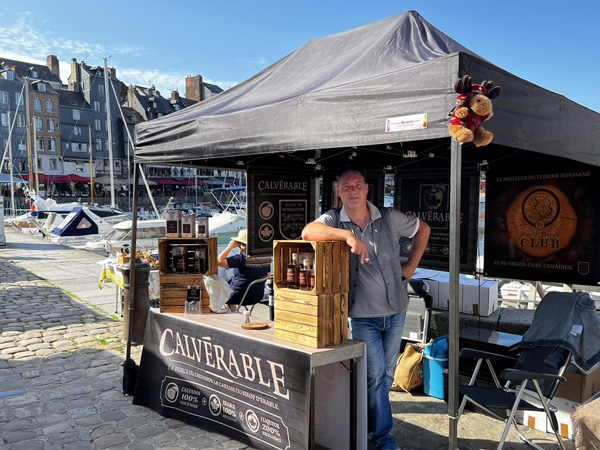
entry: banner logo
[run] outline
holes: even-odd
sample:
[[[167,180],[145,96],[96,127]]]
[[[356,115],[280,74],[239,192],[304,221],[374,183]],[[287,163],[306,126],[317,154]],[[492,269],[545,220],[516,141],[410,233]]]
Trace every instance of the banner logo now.
[[[520,193],[511,204],[506,214],[506,225],[511,238],[517,248],[528,255],[538,258],[549,256],[567,247],[575,234],[577,227],[577,215],[564,192],[553,186],[533,186]]]

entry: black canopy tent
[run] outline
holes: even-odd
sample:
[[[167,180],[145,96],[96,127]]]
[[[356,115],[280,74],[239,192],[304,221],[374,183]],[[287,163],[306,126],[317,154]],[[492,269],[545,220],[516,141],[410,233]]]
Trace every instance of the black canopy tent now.
[[[284,165],[290,161],[270,155],[320,150],[322,157],[330,156],[329,149],[347,149],[355,147],[380,147],[401,142],[424,141],[447,138],[448,113],[457,101],[453,88],[455,80],[465,74],[472,75],[474,82],[492,80],[503,88],[503,94],[494,101],[494,119],[484,126],[496,135],[493,144],[575,159],[589,164],[600,165],[600,153],[594,151],[600,135],[600,120],[598,114],[558,95],[519,78],[484,60],[436,29],[414,11],[360,28],[335,35],[313,40],[250,79],[215,97],[170,115],[138,125],[134,161],[150,164],[174,164],[225,167],[241,169],[248,165]],[[386,133],[386,119],[419,113],[427,113],[427,128]],[[381,160],[388,160],[391,154],[385,153]]]
[[[600,115],[561,96],[521,79],[483,59],[459,44],[425,21],[418,13],[412,11],[361,28],[311,41],[247,81],[209,100],[164,117],[137,125],[135,164],[158,164],[239,169],[306,167],[319,174],[346,164],[351,156],[364,167],[395,170],[408,166],[450,168],[453,179],[452,192],[454,209],[460,201],[460,167],[500,158],[519,157],[518,161],[563,158],[600,166]],[[467,73],[474,81],[491,80],[504,89],[502,95],[494,101],[494,118],[484,126],[495,135],[492,145],[478,149],[471,145],[458,146],[448,138],[448,113],[457,101],[453,83]],[[455,208],[451,233],[451,268],[450,346],[450,392],[451,447],[456,448],[456,413],[458,409],[458,264],[456,260],[459,223]],[[387,129],[388,122],[401,122],[416,115],[422,118],[422,127]]]

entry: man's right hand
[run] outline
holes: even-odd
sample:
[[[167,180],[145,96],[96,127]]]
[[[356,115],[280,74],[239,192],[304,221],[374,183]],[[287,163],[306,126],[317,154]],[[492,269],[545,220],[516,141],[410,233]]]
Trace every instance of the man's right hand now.
[[[357,236],[350,231],[348,237],[346,238],[346,242],[350,247],[351,253],[359,256],[361,264],[369,261],[369,255],[367,247],[365,243]]]

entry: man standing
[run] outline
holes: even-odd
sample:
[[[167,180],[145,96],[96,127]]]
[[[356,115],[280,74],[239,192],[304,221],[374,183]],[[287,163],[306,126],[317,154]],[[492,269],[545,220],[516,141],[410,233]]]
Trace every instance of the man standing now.
[[[399,354],[408,303],[407,282],[414,275],[429,239],[430,227],[415,217],[390,208],[379,209],[367,201],[368,189],[364,175],[356,170],[348,169],[338,179],[340,197],[344,206],[340,211],[330,210],[304,228],[302,234],[303,240],[343,240],[349,245],[352,254],[350,258],[349,314],[352,339],[365,342],[367,350],[367,386],[368,416],[372,440],[379,450],[397,450],[397,442],[391,434],[393,420],[389,395]],[[413,238],[412,252],[407,262],[401,266],[399,241],[401,237]]]

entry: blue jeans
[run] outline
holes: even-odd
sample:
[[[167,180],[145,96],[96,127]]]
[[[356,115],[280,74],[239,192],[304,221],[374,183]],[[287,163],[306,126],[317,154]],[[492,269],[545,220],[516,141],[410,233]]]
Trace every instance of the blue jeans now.
[[[397,450],[397,440],[390,434],[393,427],[393,421],[389,393],[394,377],[397,360],[399,356],[403,330],[406,317],[406,313],[377,318],[350,318],[350,324],[352,339],[365,342],[367,354],[367,391],[368,419],[372,430],[371,439],[377,446],[378,450]]]

